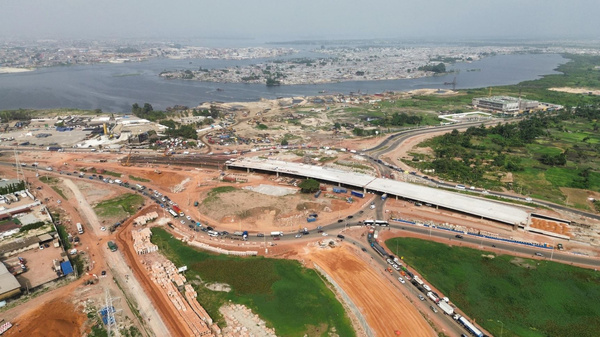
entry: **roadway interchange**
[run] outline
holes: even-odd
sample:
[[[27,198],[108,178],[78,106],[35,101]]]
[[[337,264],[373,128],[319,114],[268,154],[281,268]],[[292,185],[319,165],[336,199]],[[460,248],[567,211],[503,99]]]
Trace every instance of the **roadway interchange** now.
[[[482,124],[492,124],[497,121],[484,123],[478,122],[465,123],[446,126],[420,129],[416,129],[404,131],[390,135],[381,143],[371,148],[363,150],[362,152],[372,154],[367,156],[371,163],[377,166],[382,175],[389,175],[393,170],[390,164],[380,161],[379,157],[384,154],[390,152],[395,149],[406,140],[415,136],[457,129],[465,129],[472,126],[478,126]],[[554,209],[575,214],[597,220],[600,220],[600,215],[568,207],[543,200],[526,198],[504,193],[475,189],[467,191],[474,194],[489,195],[509,199],[525,202],[531,202]],[[455,189],[456,184],[447,183],[431,179],[424,175],[419,175],[413,171],[414,176],[423,179],[423,182],[433,183],[437,187]]]

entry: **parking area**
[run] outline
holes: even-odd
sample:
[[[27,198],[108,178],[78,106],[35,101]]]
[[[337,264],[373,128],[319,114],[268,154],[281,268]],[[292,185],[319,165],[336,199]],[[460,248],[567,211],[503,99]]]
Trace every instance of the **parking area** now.
[[[17,277],[23,288],[33,288],[57,278],[57,274],[54,270],[53,260],[62,260],[61,255],[63,252],[61,247],[57,248],[54,247],[50,244],[48,248],[40,249],[33,249],[17,254],[26,260],[27,271],[17,276]]]

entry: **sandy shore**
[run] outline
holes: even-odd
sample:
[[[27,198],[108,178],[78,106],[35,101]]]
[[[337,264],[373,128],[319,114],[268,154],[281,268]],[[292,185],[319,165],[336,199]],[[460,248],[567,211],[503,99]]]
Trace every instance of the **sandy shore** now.
[[[26,68],[22,68],[4,67],[0,67],[0,74],[5,74],[16,73],[27,72],[35,70],[35,69]]]
[[[559,88],[550,88],[547,90],[555,91],[571,93],[581,94],[585,94],[600,95],[600,90],[591,89],[587,88],[581,88],[565,87],[561,87]]]

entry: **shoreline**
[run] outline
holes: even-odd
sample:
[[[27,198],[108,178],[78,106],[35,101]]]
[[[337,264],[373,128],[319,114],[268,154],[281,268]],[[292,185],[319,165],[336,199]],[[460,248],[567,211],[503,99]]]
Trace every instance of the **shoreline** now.
[[[35,68],[24,68],[6,67],[0,67],[0,74],[8,74],[17,73],[30,72],[35,70]]]

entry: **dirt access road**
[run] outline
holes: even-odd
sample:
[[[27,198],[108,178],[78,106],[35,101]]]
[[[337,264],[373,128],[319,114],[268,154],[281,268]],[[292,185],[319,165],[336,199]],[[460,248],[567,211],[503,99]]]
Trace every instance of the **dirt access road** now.
[[[311,262],[320,266],[345,291],[362,313],[371,329],[379,336],[395,336],[399,331],[404,336],[433,336],[437,335],[408,299],[401,295],[399,291],[393,287],[390,281],[386,279],[364,260],[357,257],[360,252],[357,248],[344,243],[341,247],[330,249],[318,249],[307,256]]]
[[[137,304],[138,310],[156,336],[169,336],[169,331],[156,310],[154,310],[153,304],[141,285],[131,272],[130,263],[123,258],[123,255],[118,252],[110,252],[108,248],[100,250],[104,256],[104,260],[111,270],[113,275],[121,285],[128,297],[134,299]],[[70,179],[65,179],[64,184],[69,187],[79,202],[79,210],[87,219],[94,233],[99,237],[107,237],[107,232],[100,231],[100,224],[95,213],[77,186]],[[99,241],[97,246],[101,245],[106,248],[105,242]],[[129,244],[122,244],[121,247],[124,248]],[[129,218],[134,220],[135,216]],[[127,220],[130,224],[132,220]]]

